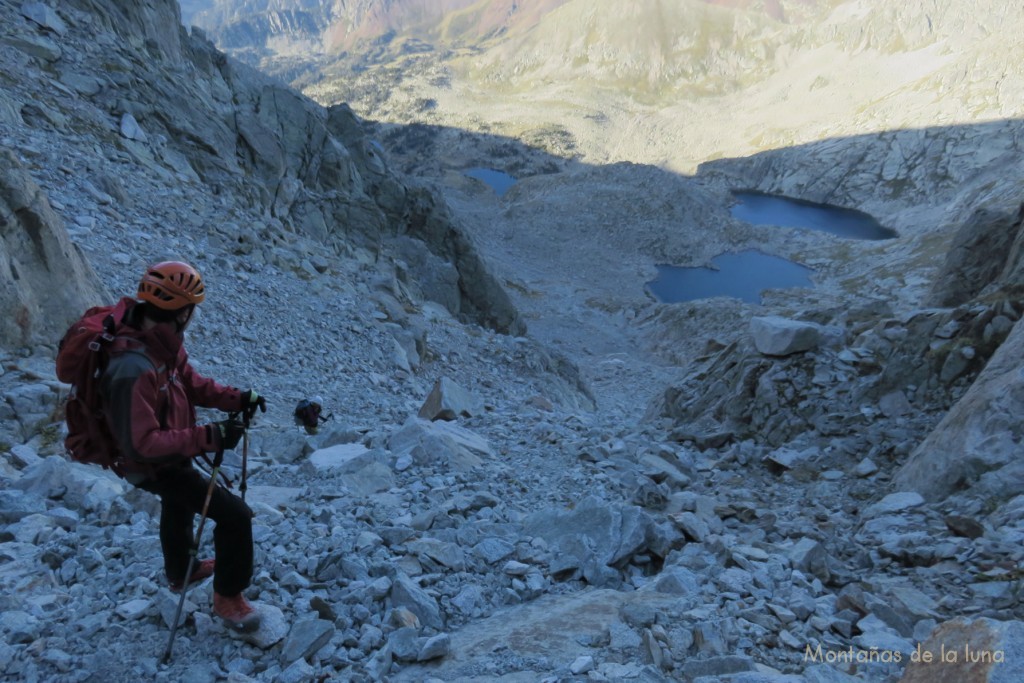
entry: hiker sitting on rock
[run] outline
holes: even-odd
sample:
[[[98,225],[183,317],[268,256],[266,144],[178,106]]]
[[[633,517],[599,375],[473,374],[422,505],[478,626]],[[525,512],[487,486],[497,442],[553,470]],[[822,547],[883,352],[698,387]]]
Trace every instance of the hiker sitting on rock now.
[[[204,453],[234,449],[244,434],[244,423],[237,417],[197,427],[195,406],[241,412],[250,418],[257,408],[266,411],[266,401],[251,390],[243,392],[219,384],[198,374],[190,365],[183,343],[184,333],[198,304],[204,300],[204,285],[198,272],[187,263],[162,262],[148,268],[138,287],[137,302],[131,302],[117,329],[118,338],[127,337],[139,344],[122,353],[113,354],[98,386],[110,428],[122,451],[118,472],[135,486],[161,497],[160,537],[166,574],[172,590],[176,592],[213,574],[213,611],[231,626],[244,631],[257,628],[260,616],[241,593],[250,585],[253,569],[252,511],[241,499],[217,485],[209,504],[208,517],[216,523],[214,531],[215,558],[199,561],[189,578],[185,576],[189,564],[195,514],[201,513],[210,480],[193,467],[192,459]]]

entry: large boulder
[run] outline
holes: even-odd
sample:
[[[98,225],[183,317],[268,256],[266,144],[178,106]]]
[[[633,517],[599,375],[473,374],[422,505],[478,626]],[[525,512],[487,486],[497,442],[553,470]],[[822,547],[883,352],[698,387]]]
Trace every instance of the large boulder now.
[[[470,417],[482,414],[484,408],[480,399],[447,377],[442,377],[436,381],[434,386],[418,413],[418,417],[432,421],[439,420],[456,420],[459,416]]]
[[[763,354],[774,356],[786,356],[815,348],[818,344],[820,339],[820,327],[816,324],[792,320],[776,316],[753,317],[750,322],[750,327],[755,347]]]
[[[484,438],[456,424],[443,421],[434,422],[411,416],[404,424],[389,437],[388,446],[399,463],[405,462],[407,466],[413,464],[422,467],[432,467],[438,465],[444,465],[453,469],[465,471],[481,465],[483,461],[494,456],[494,452]]]
[[[11,150],[0,148],[0,308],[6,312],[0,319],[0,346],[22,345],[36,343],[56,343],[71,322],[89,306],[96,305],[108,298],[93,271],[72,243],[59,216],[53,211],[45,194]]]
[[[611,505],[597,498],[588,497],[572,510],[542,510],[529,515],[524,522],[524,530],[527,535],[541,537],[551,546],[556,556],[553,571],[564,572],[580,570],[589,583],[596,585],[614,585],[618,580],[617,572],[609,571],[609,567],[622,567],[636,555],[648,549],[655,538],[655,524],[649,515],[637,506]]]
[[[123,498],[126,492],[126,484],[110,471],[91,465],[74,463],[61,456],[50,456],[27,468],[20,479],[13,483],[13,487],[35,497],[57,500],[72,509],[90,511],[105,517],[116,500]]]
[[[926,641],[916,647],[900,683],[1015,683],[1024,679],[1024,661],[1020,656],[1024,643],[1024,621],[997,621],[986,618],[972,620],[957,618],[935,628]]]

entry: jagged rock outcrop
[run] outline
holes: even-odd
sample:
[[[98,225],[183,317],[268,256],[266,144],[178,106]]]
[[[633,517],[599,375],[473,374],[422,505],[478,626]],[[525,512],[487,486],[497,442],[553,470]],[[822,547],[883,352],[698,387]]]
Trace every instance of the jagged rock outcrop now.
[[[286,41],[293,50],[300,45],[307,46],[315,50],[322,45],[321,36],[327,24],[323,8],[312,7],[308,9],[278,10],[270,10],[265,13],[246,16],[242,15],[238,19],[225,24],[217,32],[218,43],[227,49],[264,47],[269,43]]]
[[[1018,259],[1014,254],[1017,250],[1011,248],[1023,237],[1021,228],[1024,217],[1024,204],[1014,212],[1008,212],[997,209],[980,208],[960,227],[947,254],[944,266],[936,278],[931,297],[936,306],[954,306],[964,303],[978,294],[987,286],[994,283],[1008,270],[1012,271]]]
[[[1024,409],[1024,378],[1022,374],[1020,360],[1024,351],[1024,328],[1018,324],[989,362],[966,394],[916,449],[894,479],[895,486],[918,491],[930,500],[940,500],[956,492],[967,490],[983,499],[1004,502],[1024,489],[1024,455],[1020,417]]]
[[[0,318],[0,348],[39,343],[55,345],[67,327],[86,307],[99,304],[104,300],[103,289],[90,267],[70,241],[61,219],[52,209],[45,195],[13,152],[0,146],[0,309],[5,312]]]
[[[112,33],[124,39],[132,49],[139,50],[153,58],[165,60],[171,64],[180,65],[186,58],[183,48],[184,30],[181,25],[180,9],[178,3],[164,0],[144,0],[140,2],[130,2],[118,3],[114,6],[104,0],[76,0],[72,2],[63,3],[65,12],[73,6],[86,14],[77,16],[70,22],[72,26],[81,28],[83,24],[90,25],[99,33]]]
[[[1017,417],[1024,406],[1024,385],[1020,377],[1020,359],[1024,344],[1024,332],[1010,321],[1016,316],[998,315],[957,335],[962,341],[951,346],[939,376],[948,377],[970,364],[977,366],[974,354],[978,348],[986,348],[991,357],[967,392],[917,448],[893,479],[897,486],[918,491],[930,500],[941,500],[958,493],[986,500],[988,505],[999,505],[1018,493],[1024,481],[1024,471]],[[973,213],[957,232],[943,268],[937,275],[931,296],[940,303],[974,300],[974,307],[989,305],[1005,312],[1020,308],[1021,276],[1021,252],[1024,205],[1011,212],[983,208]],[[999,347],[998,339],[1006,337]]]
[[[1020,314],[1012,301],[999,300],[989,304],[978,303],[953,309],[924,309],[896,318],[869,307],[848,310],[838,315],[822,314],[824,344],[818,348],[781,359],[756,352],[751,339],[739,340],[710,355],[680,383],[670,387],[652,407],[651,416],[668,416],[676,425],[677,438],[706,446],[748,437],[776,448],[797,438],[841,436],[887,418],[924,420],[915,430],[935,423],[934,412],[953,405],[963,394],[1009,333]],[[886,447],[894,454],[908,454],[914,444],[907,432]]]
[[[995,282],[987,289],[1002,291],[1005,296],[1019,296],[1020,292],[1024,291],[1024,203],[1021,203],[1014,224],[1016,234],[1007,254],[1004,268]],[[999,261],[999,255],[993,255],[995,259]],[[983,289],[982,296],[989,292]]]

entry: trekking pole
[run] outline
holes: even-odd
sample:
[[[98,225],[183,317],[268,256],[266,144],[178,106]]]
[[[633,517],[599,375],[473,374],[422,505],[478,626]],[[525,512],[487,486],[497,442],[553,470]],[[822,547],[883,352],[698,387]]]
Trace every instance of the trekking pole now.
[[[217,483],[217,475],[223,459],[223,447],[219,447],[216,454],[210,478],[210,482],[202,509],[200,522],[195,536],[195,540],[190,551],[190,557],[179,601],[172,624],[171,631],[166,650],[161,662],[166,663],[170,661],[175,636],[180,617],[186,597],[189,583],[198,553],[198,549],[213,493]]]
[[[242,463],[241,480],[239,486],[242,501],[244,504],[247,488],[247,467],[248,445],[248,431],[250,419],[246,413],[243,420],[244,427],[243,434],[243,446]]]

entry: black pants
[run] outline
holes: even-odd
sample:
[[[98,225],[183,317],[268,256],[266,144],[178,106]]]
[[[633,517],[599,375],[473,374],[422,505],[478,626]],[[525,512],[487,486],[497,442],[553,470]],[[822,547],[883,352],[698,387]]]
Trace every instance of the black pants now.
[[[144,480],[136,486],[159,496],[161,501],[160,537],[167,576],[172,581],[183,581],[187,570],[190,550],[194,540],[193,528],[195,516],[201,514],[210,480],[188,463],[180,467],[173,466],[161,469],[157,477]],[[215,558],[214,591],[225,596],[235,596],[250,585],[253,568],[252,511],[242,500],[218,485],[214,490],[208,510],[208,519],[215,522],[214,533]]]

